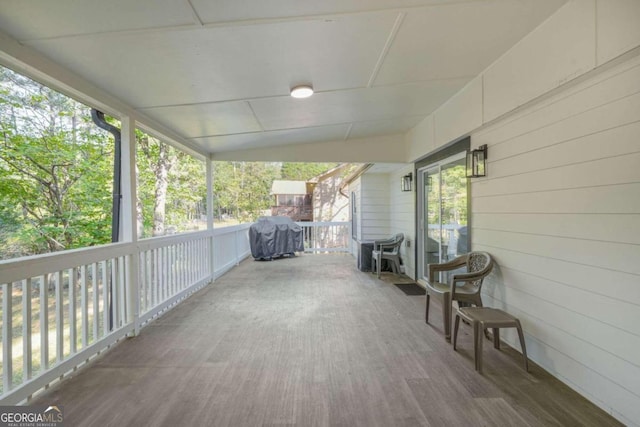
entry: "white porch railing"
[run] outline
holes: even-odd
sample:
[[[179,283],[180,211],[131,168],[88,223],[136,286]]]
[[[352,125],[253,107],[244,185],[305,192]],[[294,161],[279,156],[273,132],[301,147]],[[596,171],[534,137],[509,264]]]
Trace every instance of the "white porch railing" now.
[[[251,223],[237,225],[214,229],[214,264],[215,268],[214,273],[214,278],[218,278],[236,265],[245,258],[251,255],[248,233]]]
[[[310,252],[314,253],[323,252],[350,252],[350,246],[352,241],[351,237],[350,222],[296,222],[303,228],[305,252]]]
[[[150,321],[231,268],[250,255],[248,232],[250,223],[213,230],[147,239],[132,243],[119,243],[9,260],[0,261],[1,317],[2,321],[0,346],[2,379],[0,393],[0,405],[9,405],[27,401],[35,393],[63,377],[126,336],[134,335]],[[349,222],[300,223],[304,230],[306,252],[349,251],[350,240]]]

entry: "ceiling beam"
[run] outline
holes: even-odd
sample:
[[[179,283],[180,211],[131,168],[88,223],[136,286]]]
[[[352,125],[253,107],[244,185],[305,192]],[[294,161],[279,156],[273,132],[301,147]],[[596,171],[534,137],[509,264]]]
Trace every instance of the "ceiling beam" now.
[[[313,162],[336,162],[369,163],[381,162],[388,163],[406,163],[406,142],[403,134],[390,135],[355,139],[312,143],[285,145],[273,147],[220,152],[214,153],[210,158],[215,161],[264,161]]]

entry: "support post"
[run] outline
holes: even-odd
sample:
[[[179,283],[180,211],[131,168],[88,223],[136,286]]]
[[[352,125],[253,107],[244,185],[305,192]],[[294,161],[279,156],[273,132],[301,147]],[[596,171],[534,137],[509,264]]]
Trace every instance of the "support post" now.
[[[137,335],[140,329],[139,318],[139,253],[137,249],[137,215],[136,158],[135,119],[130,116],[123,116],[121,120],[122,148],[122,179],[121,183],[122,195],[120,214],[120,241],[132,242],[135,249],[126,265],[126,320],[133,323],[133,336]]]
[[[214,209],[213,178],[214,170],[212,161],[209,155],[205,160],[206,168],[207,206],[207,230],[209,231],[209,235],[207,239],[208,247],[209,251],[208,252],[209,256],[207,261],[209,265],[210,277],[211,282],[215,280],[215,267],[214,244],[214,237],[213,233],[214,223],[213,216],[214,218]]]

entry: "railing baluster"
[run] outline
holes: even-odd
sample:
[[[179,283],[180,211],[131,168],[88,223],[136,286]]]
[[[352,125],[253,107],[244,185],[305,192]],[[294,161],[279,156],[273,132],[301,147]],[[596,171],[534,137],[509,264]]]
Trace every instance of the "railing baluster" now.
[[[160,248],[154,249],[155,270],[156,278],[155,276],[156,281],[155,286],[156,286],[155,293],[156,291],[154,306],[158,305],[162,300],[162,286],[161,261],[161,257]]]
[[[70,349],[71,354],[75,354],[77,350],[77,317],[76,300],[75,283],[77,271],[76,268],[68,269],[68,289],[69,307]]]
[[[97,341],[99,336],[99,321],[100,317],[99,302],[99,298],[100,294],[99,289],[99,283],[98,268],[97,263],[93,262],[91,267],[92,275],[92,293],[93,321],[92,325],[93,327],[93,342]]]
[[[56,271],[54,276],[55,280],[55,298],[56,302],[55,304],[56,326],[56,362],[61,363],[64,358],[64,310],[63,287],[63,278],[62,271]]]
[[[119,295],[118,280],[118,267],[117,258],[110,259],[111,268],[110,273],[111,277],[110,288],[111,295],[110,302],[110,307],[109,307],[111,319],[111,331],[116,331],[119,327],[119,314],[118,299]]]
[[[162,254],[163,258],[162,262],[163,270],[163,275],[164,289],[163,302],[170,297],[170,279],[168,265],[168,247],[164,246],[162,249]]]
[[[122,327],[130,321],[126,315],[127,311],[126,298],[126,281],[125,277],[126,269],[126,261],[125,257],[119,257],[118,260],[119,270],[118,268],[119,276],[118,280],[119,290],[118,289],[119,297],[119,308],[120,312],[119,321],[120,319],[119,327]]]
[[[176,285],[176,292],[180,292],[183,289],[181,283],[181,267],[180,248],[180,244],[175,244],[174,247],[175,258],[174,261],[175,279]]]
[[[146,310],[149,310],[152,306],[152,272],[151,255],[151,251],[146,251],[145,254],[145,258],[147,266],[145,275],[146,285],[145,302],[146,306]]]
[[[156,290],[155,292],[156,275],[154,254],[154,250],[150,249],[148,254],[149,260],[149,276],[150,280],[149,285],[150,286],[149,291],[149,303],[150,301],[149,308],[152,309],[155,305],[155,300]]]
[[[86,265],[82,265],[80,270],[81,272],[81,331],[82,333],[81,338],[82,348],[86,348],[88,344],[88,334],[89,330],[88,319],[88,298],[87,275],[87,269]]]
[[[12,330],[13,304],[13,285],[10,283],[2,284],[2,294],[3,298],[2,305],[3,312],[2,313],[2,337],[3,343],[2,351],[3,361],[2,365],[3,387],[3,392],[6,392],[12,389],[13,375],[13,334]]]
[[[108,262],[104,260],[100,262],[102,281],[101,279],[102,291],[102,300],[103,334],[103,338],[109,334],[109,288],[108,279]]]
[[[198,279],[198,266],[197,268],[198,261],[198,257],[202,255],[198,251],[197,241],[192,241],[191,244],[190,260],[191,266],[192,276],[191,280],[190,285],[193,285]]]
[[[171,275],[172,291],[172,295],[176,295],[179,291],[177,284],[176,258],[176,245],[172,244],[170,247],[171,261],[170,265]]]
[[[155,307],[158,303],[158,253],[157,249],[151,249],[151,260],[153,264],[152,266],[153,278],[153,284],[152,289],[153,293],[152,298],[152,307]]]
[[[146,309],[145,298],[145,288],[146,290],[145,281],[146,263],[145,256],[145,252],[139,252],[139,268],[138,272],[139,278],[138,276],[139,290],[139,313],[144,313]]]
[[[182,290],[181,279],[181,261],[180,246],[180,242],[174,245],[175,260],[174,261],[175,280],[176,286],[176,291],[179,292]]]
[[[32,279],[29,278],[22,281],[22,317],[23,361],[23,383],[30,379],[32,375],[32,297]]]
[[[206,252],[203,239],[199,239],[197,242],[199,247],[198,250],[198,254],[199,254],[197,259],[198,261],[198,278],[199,280],[203,278],[204,274],[203,269],[203,260],[206,259]]]
[[[205,255],[204,247],[202,244],[202,240],[200,239],[196,241],[198,256],[196,260],[197,264],[197,276],[199,281],[202,277],[203,275],[202,266],[202,259],[205,258],[206,253]]]
[[[202,259],[206,256],[206,252],[204,247],[202,244],[202,239],[197,239],[193,244],[195,248],[196,254],[194,261],[196,272],[196,281],[202,280]]]
[[[176,273],[176,287],[178,292],[184,290],[183,281],[183,277],[182,273],[183,273],[182,250],[182,243],[178,243],[175,247],[176,257],[175,265]]]
[[[195,267],[194,269],[193,263],[197,255],[195,255],[195,251],[193,246],[193,242],[187,242],[186,246],[187,246],[186,250],[188,254],[186,262],[186,277],[188,285],[193,285],[194,281],[194,273]]]
[[[204,248],[202,244],[202,240],[200,239],[196,241],[197,249],[198,256],[196,260],[197,268],[197,275],[199,281],[202,277],[202,260],[205,256],[205,253]]]
[[[138,281],[139,285],[139,314],[145,313],[146,309],[145,295],[146,289],[146,261],[145,252],[139,252],[139,268],[138,272],[139,276]]]
[[[171,246],[164,246],[165,256],[165,260],[166,264],[165,268],[166,274],[166,287],[167,293],[165,297],[165,300],[173,296],[172,289],[172,279],[170,263],[170,252]]]
[[[163,274],[162,267],[163,269],[162,260],[162,252],[161,248],[154,249],[155,270],[156,278],[155,276],[156,282],[156,299],[154,305],[155,307],[163,301]]]
[[[151,256],[150,251],[145,251],[144,254],[145,271],[144,274],[145,290],[144,295],[144,311],[148,311],[152,306],[152,302],[151,298],[152,292],[152,281],[151,260]]]
[[[40,307],[39,319],[40,323],[40,349],[41,365],[40,372],[47,370],[49,365],[49,343],[48,334],[49,330],[48,315],[48,289],[49,275],[47,274],[40,277],[40,299],[39,303]]]

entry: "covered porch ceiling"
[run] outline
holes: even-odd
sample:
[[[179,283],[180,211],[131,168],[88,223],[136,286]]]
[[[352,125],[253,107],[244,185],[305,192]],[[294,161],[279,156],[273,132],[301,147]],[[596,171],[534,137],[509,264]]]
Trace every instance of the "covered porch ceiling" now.
[[[85,1],[5,0],[0,11],[0,52],[10,44],[41,54],[57,66],[111,96],[131,110],[142,123],[169,130],[175,140],[215,159],[274,160],[268,153],[289,150],[297,160],[348,160],[341,149],[355,143],[360,161],[405,161],[402,136],[564,4],[565,0],[341,0],[319,1],[281,0],[273,1],[137,0]],[[310,98],[301,100],[289,97],[290,87],[311,83],[316,93]],[[369,155],[368,145],[388,147],[388,154]],[[6,55],[0,54],[0,60],[11,67]]]

